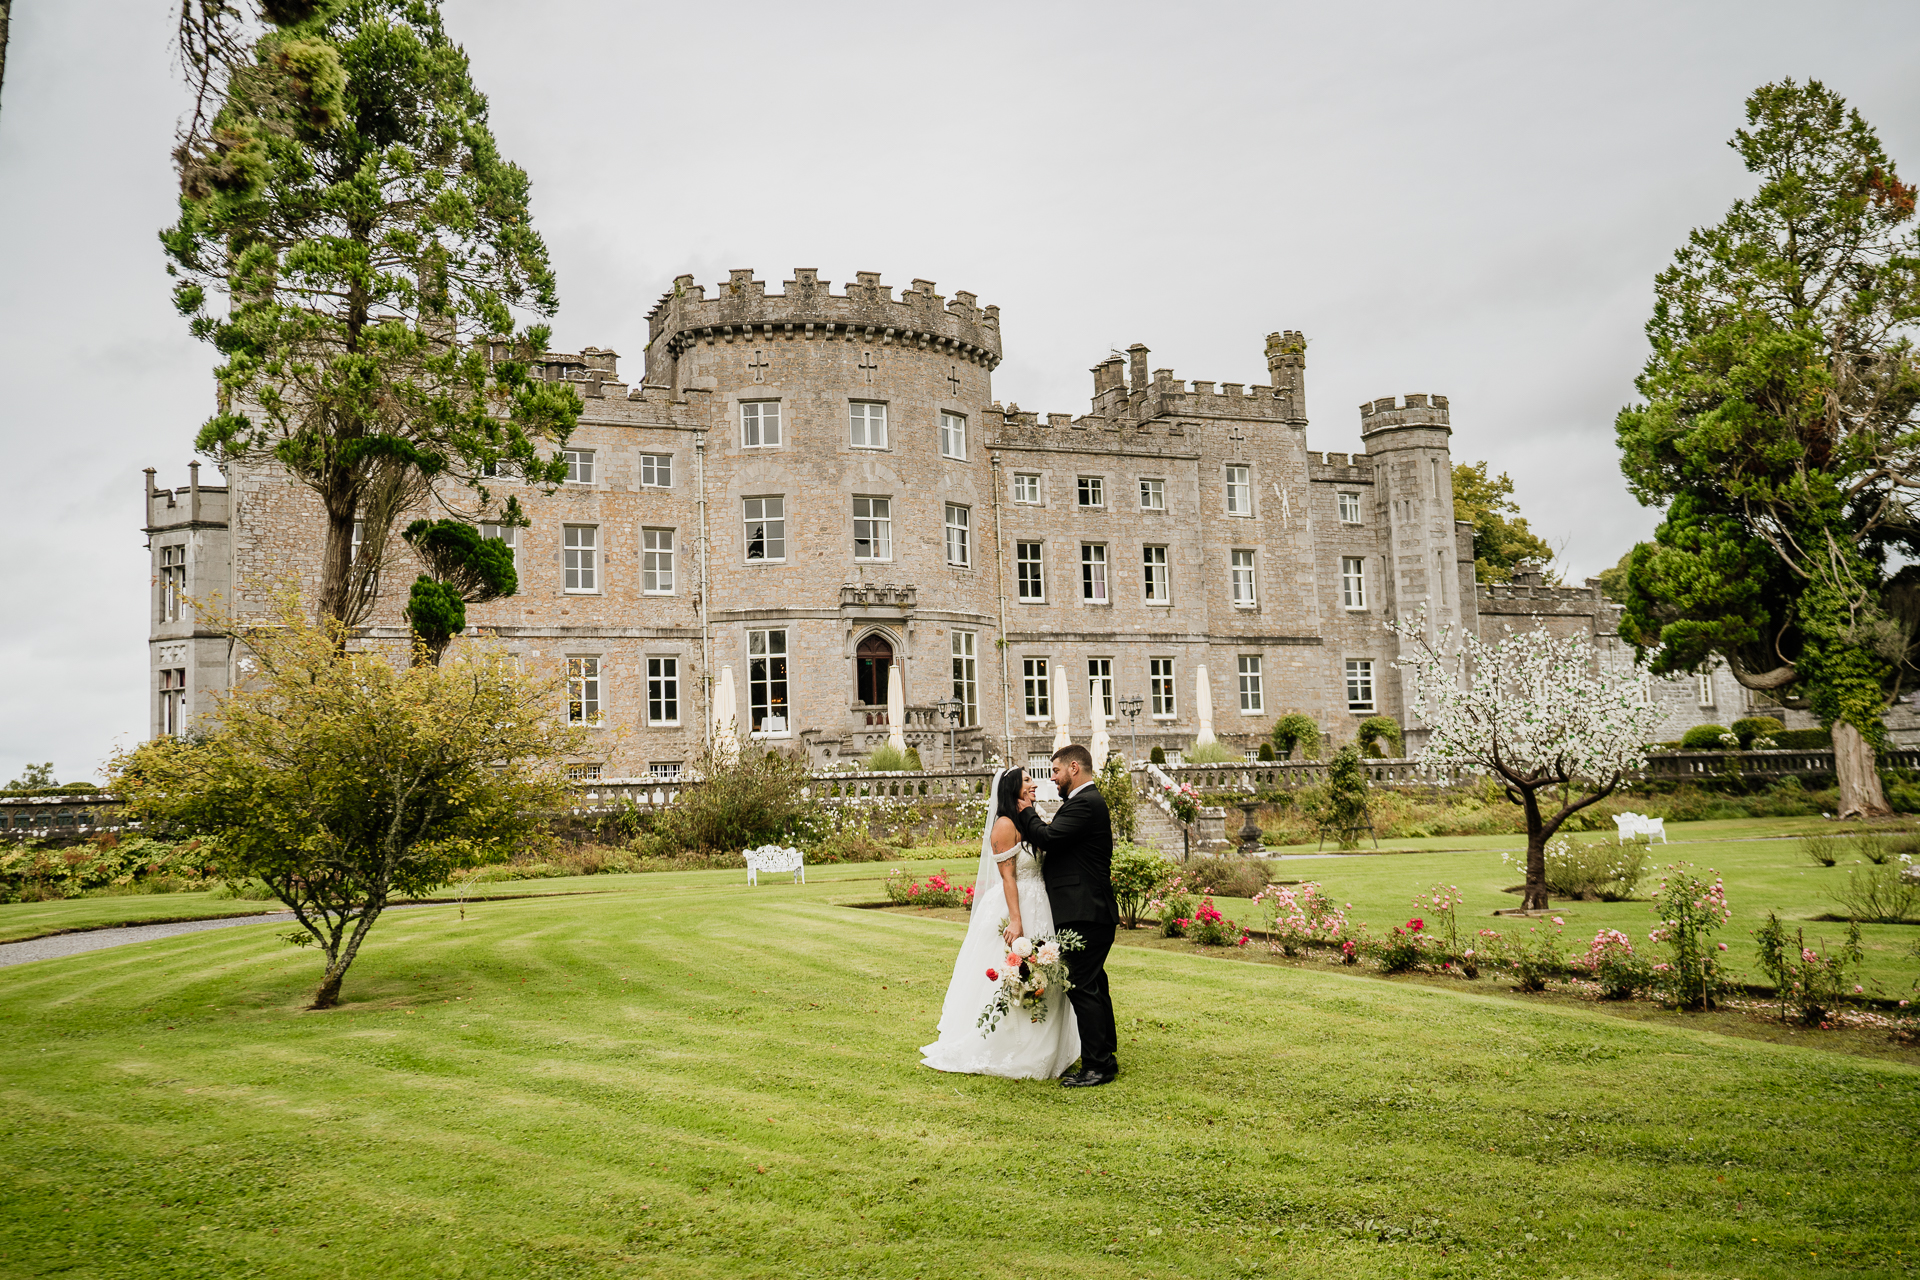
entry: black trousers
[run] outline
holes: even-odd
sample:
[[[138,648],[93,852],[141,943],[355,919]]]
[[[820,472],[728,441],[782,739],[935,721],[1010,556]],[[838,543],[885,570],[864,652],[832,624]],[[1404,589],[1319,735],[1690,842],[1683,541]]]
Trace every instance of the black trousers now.
[[[1073,987],[1067,995],[1075,1014],[1082,1045],[1082,1065],[1084,1069],[1111,1073],[1116,1071],[1117,1034],[1110,991],[1104,964],[1114,942],[1116,927],[1113,923],[1056,922],[1056,930],[1070,930],[1080,935],[1085,944],[1082,949],[1066,953]]]

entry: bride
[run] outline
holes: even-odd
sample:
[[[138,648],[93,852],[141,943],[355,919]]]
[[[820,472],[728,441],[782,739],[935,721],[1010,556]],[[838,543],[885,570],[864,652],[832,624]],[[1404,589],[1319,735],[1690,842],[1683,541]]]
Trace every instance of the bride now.
[[[1016,1007],[990,1035],[983,1035],[977,1021],[998,985],[986,976],[988,970],[1005,964],[1009,942],[1022,935],[1036,939],[1053,934],[1053,917],[1037,858],[1022,840],[1011,818],[1024,791],[1034,786],[1018,766],[997,774],[990,797],[969,927],[958,955],[938,1027],[940,1039],[922,1049],[924,1065],[943,1071],[1020,1078],[1057,1078],[1081,1055],[1077,1020],[1060,990],[1046,995],[1047,1018],[1036,1025]]]

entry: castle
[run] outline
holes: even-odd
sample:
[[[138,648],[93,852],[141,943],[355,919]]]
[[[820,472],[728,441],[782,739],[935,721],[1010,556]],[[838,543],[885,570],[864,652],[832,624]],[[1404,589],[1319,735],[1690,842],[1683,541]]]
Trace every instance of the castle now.
[[[1454,521],[1448,399],[1419,393],[1360,406],[1361,454],[1309,450],[1305,338],[1290,330],[1265,338],[1266,384],[1184,381],[1136,345],[1095,365],[1088,412],[1042,415],[994,400],[990,378],[1002,355],[998,308],[918,279],[900,294],[863,271],[839,295],[807,268],[775,292],[739,269],[713,293],[683,275],[651,311],[643,375],[625,383],[613,350],[544,355],[541,375],[574,384],[586,408],[566,448],[569,481],[550,492],[501,477],[533,521],[527,528],[482,527],[513,544],[519,593],[469,610],[469,627],[566,682],[565,716],[607,732],[576,770],[587,776],[673,775],[702,752],[721,680],[734,684],[741,735],[804,753],[818,767],[856,759],[888,739],[889,683],[900,680],[905,739],[929,766],[1046,756],[1062,709],[1076,740],[1088,734],[1089,698],[1098,698],[1118,747],[1190,747],[1206,720],[1224,744],[1248,748],[1284,713],[1305,712],[1337,743],[1375,714],[1399,720],[1417,745],[1385,620],[1424,608],[1433,625],[1480,627],[1481,614],[1549,613],[1620,650],[1597,588],[1475,588],[1471,526]],[[175,733],[233,678],[229,642],[196,619],[187,597],[221,600],[244,615],[287,573],[317,582],[322,517],[310,492],[275,470],[233,465],[220,486],[199,484],[197,463],[186,489],[144,487],[154,571],[152,732]],[[366,633],[371,643],[405,641],[403,606],[416,569],[403,555],[387,573]]]

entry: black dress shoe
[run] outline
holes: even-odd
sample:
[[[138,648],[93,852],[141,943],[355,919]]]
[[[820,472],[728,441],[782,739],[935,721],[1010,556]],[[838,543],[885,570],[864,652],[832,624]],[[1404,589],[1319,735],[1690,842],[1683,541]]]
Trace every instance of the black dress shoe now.
[[[1064,1072],[1058,1077],[1063,1083],[1067,1081],[1075,1079],[1079,1076],[1084,1073],[1084,1068],[1075,1066]]]
[[[1105,1072],[1089,1069],[1072,1076],[1062,1079],[1062,1086],[1068,1088],[1101,1086],[1114,1081],[1117,1077],[1117,1071]]]

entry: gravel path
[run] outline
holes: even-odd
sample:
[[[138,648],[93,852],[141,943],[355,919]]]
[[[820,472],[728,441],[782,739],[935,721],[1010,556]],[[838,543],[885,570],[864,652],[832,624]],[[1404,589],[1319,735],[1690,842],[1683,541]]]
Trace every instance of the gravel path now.
[[[272,922],[292,922],[292,913],[284,911],[266,914],[220,917],[200,920],[95,929],[62,934],[19,942],[0,944],[0,967],[72,955],[94,950],[212,929]]]
[[[131,926],[111,926],[56,935],[18,942],[0,944],[0,967],[78,954],[90,951],[213,929],[267,923],[293,924],[294,918],[289,910],[270,913]],[[389,904],[388,911],[435,904],[426,902]]]

